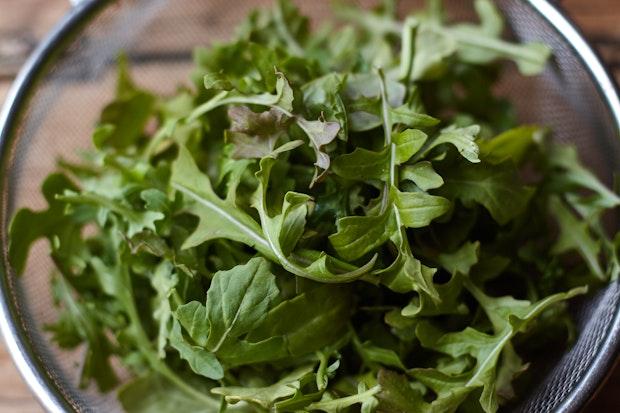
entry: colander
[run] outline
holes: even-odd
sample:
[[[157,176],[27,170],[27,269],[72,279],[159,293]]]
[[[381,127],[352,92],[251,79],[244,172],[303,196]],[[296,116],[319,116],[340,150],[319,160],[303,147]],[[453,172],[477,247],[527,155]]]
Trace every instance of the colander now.
[[[38,189],[59,156],[71,159],[80,149],[89,147],[92,129],[101,110],[114,92],[115,59],[124,50],[132,62],[134,75],[140,85],[164,94],[187,82],[192,67],[191,52],[193,47],[228,38],[236,25],[251,8],[270,5],[271,1],[223,0],[74,0],[74,7],[29,59],[10,92],[0,117],[0,240],[3,254],[0,265],[0,327],[17,367],[45,409],[50,411],[103,412],[121,411],[113,394],[99,394],[95,388],[80,389],[78,385],[80,351],[60,351],[50,341],[43,327],[57,316],[51,297],[49,274],[52,266],[46,242],[40,242],[33,247],[24,276],[17,277],[7,261],[7,227],[16,209],[25,206],[37,209],[46,205]],[[612,173],[620,169],[620,102],[614,84],[593,51],[575,27],[552,2],[544,0],[495,0],[507,18],[510,35],[522,41],[540,40],[554,48],[554,59],[543,74],[534,78],[523,78],[510,66],[498,86],[498,92],[514,101],[520,122],[547,125],[552,128],[556,139],[576,145],[584,162],[592,168],[604,182],[611,185]],[[549,358],[555,362],[516,410],[527,412],[575,412],[582,408],[605,378],[615,360],[620,340],[620,283],[614,282],[596,294],[572,305],[580,335],[569,351],[561,355],[549,348]],[[330,13],[329,0],[297,1],[303,11],[315,19]],[[445,0],[449,15],[459,19],[469,19],[472,15],[471,0]],[[403,0],[400,4],[404,12],[420,6],[419,2]],[[372,1],[358,1],[360,8],[372,5]]]

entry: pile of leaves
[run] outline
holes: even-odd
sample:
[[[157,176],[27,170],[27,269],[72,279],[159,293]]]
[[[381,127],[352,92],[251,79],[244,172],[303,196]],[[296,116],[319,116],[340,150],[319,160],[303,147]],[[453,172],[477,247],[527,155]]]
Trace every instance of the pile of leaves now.
[[[524,76],[542,72],[551,50],[538,43],[519,45],[502,40],[503,22],[491,0],[475,1],[480,23],[449,24],[437,0],[403,22],[396,20],[395,5],[388,1],[374,12],[339,6],[335,13],[346,22],[310,33],[308,20],[287,0],[249,15],[233,41],[195,50],[194,85],[162,98],[138,87],[121,58],[116,98],[103,111],[93,137],[94,148],[77,163],[62,161],[42,186],[49,208],[43,211],[19,210],[11,224],[10,259],[17,273],[24,270],[30,245],[39,238],[48,238],[54,264],[53,293],[60,310],[58,321],[46,328],[61,348],[84,347],[81,386],[95,383],[104,393],[120,386],[114,358],[134,377],[120,387],[119,398],[126,411],[259,412],[493,412],[513,399],[532,374],[542,348],[561,348],[575,336],[565,301],[619,276],[618,243],[607,235],[602,222],[605,212],[620,205],[620,198],[580,164],[574,147],[554,145],[544,127],[517,125],[510,104],[492,93],[504,65],[513,62]]]

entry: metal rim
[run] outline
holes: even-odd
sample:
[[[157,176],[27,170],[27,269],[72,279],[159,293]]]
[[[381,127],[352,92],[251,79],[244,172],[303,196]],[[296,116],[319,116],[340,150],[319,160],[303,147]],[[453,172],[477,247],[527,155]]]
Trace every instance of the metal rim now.
[[[615,120],[616,134],[620,134],[620,100],[617,85],[603,64],[598,54],[588,43],[577,25],[558,7],[546,0],[527,0],[530,6],[554,28],[567,42],[574,50],[576,55],[583,63],[599,92],[606,102],[611,115]],[[584,408],[604,383],[616,361],[620,350],[620,308],[616,308],[612,323],[601,346],[601,350],[586,371],[584,375],[564,401],[556,408],[558,412],[577,412]]]
[[[62,44],[79,33],[79,28],[107,4],[109,0],[85,0],[70,11],[55,27],[42,43],[36,48],[20,71],[9,92],[0,115],[0,162],[2,166],[6,165],[7,147],[19,123],[22,110],[28,102],[31,93],[47,66],[52,63]],[[55,381],[46,371],[34,350],[27,340],[22,329],[14,323],[16,312],[15,302],[9,291],[5,256],[0,266],[0,330],[13,361],[21,375],[42,406],[49,412],[57,412],[78,411],[78,409],[63,395]],[[8,174],[4,174],[0,183],[1,189],[6,188]],[[0,216],[4,224],[6,211],[2,210]]]
[[[83,0],[64,18],[60,21],[49,35],[34,51],[22,69],[11,87],[0,115],[0,163],[4,166],[7,156],[6,149],[19,122],[22,109],[26,106],[30,94],[47,66],[52,62],[61,45],[79,32],[79,28],[108,4],[112,0]],[[77,411],[77,407],[64,397],[53,378],[47,374],[34,350],[27,341],[22,330],[13,321],[16,311],[14,299],[9,293],[6,260],[6,256],[0,266],[0,329],[10,354],[20,373],[41,404],[47,411],[54,412]],[[562,11],[547,0],[526,0],[530,7],[548,22],[571,46],[584,64],[606,103],[615,121],[617,131],[620,131],[620,101],[617,87],[595,51],[591,48],[575,25]],[[608,332],[601,351],[576,387],[556,410],[562,412],[576,412],[584,406],[603,382],[616,359],[620,345],[620,309],[616,309],[613,323]],[[7,173],[0,183],[2,190],[7,184]],[[1,216],[4,221],[6,211],[0,211]]]

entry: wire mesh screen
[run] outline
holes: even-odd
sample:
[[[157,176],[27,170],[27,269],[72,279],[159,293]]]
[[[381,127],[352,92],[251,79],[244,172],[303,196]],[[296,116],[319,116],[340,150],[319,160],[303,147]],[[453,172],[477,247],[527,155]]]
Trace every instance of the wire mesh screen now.
[[[3,198],[2,247],[6,258],[8,220],[18,208],[27,206],[35,210],[46,206],[39,190],[40,184],[53,169],[58,158],[74,159],[79,150],[90,147],[92,129],[104,105],[111,99],[114,92],[115,60],[121,49],[131,58],[134,77],[141,86],[163,94],[172,93],[180,84],[187,84],[192,65],[191,48],[230,37],[232,28],[254,7],[271,5],[271,1],[189,0],[127,0],[122,2],[112,2],[59,51],[58,58],[46,71],[33,93],[18,129],[8,147],[11,155],[7,166],[8,192]],[[498,88],[498,92],[514,102],[520,122],[548,125],[558,140],[575,143],[583,160],[609,185],[620,160],[620,145],[610,112],[581,60],[568,42],[523,0],[497,0],[498,4],[507,15],[511,32],[517,39],[542,41],[553,47],[555,60],[540,77],[523,79],[510,65]],[[9,273],[9,283],[20,318],[14,321],[24,333],[55,386],[51,391],[61,394],[76,411],[115,411],[120,409],[113,395],[99,395],[94,388],[78,389],[81,350],[70,352],[57,350],[44,330],[44,326],[57,318],[50,289],[49,276],[52,265],[46,242],[41,241],[34,246],[24,276],[19,278]],[[571,350],[558,358],[557,365],[518,410],[533,412],[555,412],[570,393],[577,389],[595,357],[605,349],[620,300],[620,289],[614,284],[575,309],[578,319],[579,338]],[[315,18],[329,14],[329,1],[299,2],[302,10]],[[471,1],[445,0],[453,17],[471,17]],[[418,7],[420,2],[402,1],[404,11]],[[360,7],[370,5],[372,1],[360,1]]]

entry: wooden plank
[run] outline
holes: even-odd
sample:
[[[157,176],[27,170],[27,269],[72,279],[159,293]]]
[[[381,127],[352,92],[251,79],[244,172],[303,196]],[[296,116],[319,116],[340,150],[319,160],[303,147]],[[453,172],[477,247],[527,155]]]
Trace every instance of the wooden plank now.
[[[9,76],[14,74],[37,43],[61,18],[69,10],[69,0],[3,0],[0,9],[0,78]]]
[[[0,413],[12,413],[16,412],[33,413],[43,412],[43,410],[35,399],[30,390],[22,379],[7,352],[3,340],[0,346]]]
[[[620,3],[616,0],[564,0],[559,3],[571,16],[588,36],[594,38],[612,38],[620,40]]]

